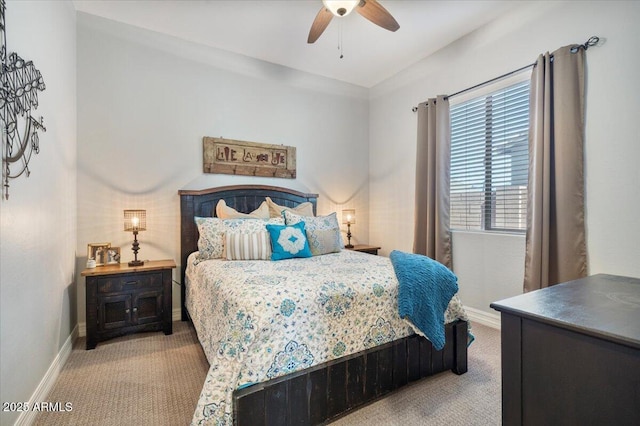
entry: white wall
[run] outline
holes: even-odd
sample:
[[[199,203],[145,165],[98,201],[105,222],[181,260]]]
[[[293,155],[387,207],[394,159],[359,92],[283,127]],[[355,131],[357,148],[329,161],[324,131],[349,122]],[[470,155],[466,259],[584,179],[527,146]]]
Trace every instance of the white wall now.
[[[142,208],[147,210],[147,230],[139,235],[141,260],[171,258],[179,262],[179,190],[245,183],[277,185],[319,194],[318,214],[327,214],[345,207],[357,208],[358,220],[352,231],[359,241],[368,241],[368,93],[365,89],[245,57],[201,46],[89,15],[78,13],[78,272],[86,261],[86,245],[93,242],[107,242],[122,248],[122,261],[132,260],[132,234],[123,232],[122,209]],[[205,135],[297,147],[297,180],[273,179],[202,173],[202,140]],[[85,316],[83,277],[78,276],[78,319],[83,324]],[[179,308],[179,288],[174,287],[174,309]],[[179,280],[178,267],[174,272],[174,279]]]
[[[539,54],[565,45],[584,42],[593,34],[601,37],[601,46],[589,49],[587,53],[586,128],[586,211],[590,273],[607,273],[640,277],[640,222],[636,219],[640,206],[640,168],[636,165],[640,154],[640,96],[640,81],[636,75],[640,65],[640,57],[636,53],[640,40],[640,2],[569,1],[565,2],[536,2],[510,14],[458,41],[372,89],[370,107],[370,242],[381,245],[383,254],[395,249],[411,251],[413,238],[413,224],[416,118],[411,108],[429,97],[458,91],[534,62]],[[454,253],[454,270],[459,278],[461,299],[465,305],[491,313],[488,303],[522,292],[524,253],[524,238],[511,235],[484,235],[469,233],[455,233],[453,237]]]
[[[47,132],[40,134],[40,154],[33,155],[30,165],[31,175],[10,181],[9,200],[0,200],[0,342],[1,375],[0,384],[0,399],[3,403],[29,401],[76,325],[75,251],[76,241],[76,51],[75,11],[71,2],[48,2],[8,1],[6,12],[7,50],[33,62],[41,72],[47,89],[39,93],[39,106],[33,115],[37,117],[43,116]],[[13,424],[19,413],[2,411],[0,424]]]

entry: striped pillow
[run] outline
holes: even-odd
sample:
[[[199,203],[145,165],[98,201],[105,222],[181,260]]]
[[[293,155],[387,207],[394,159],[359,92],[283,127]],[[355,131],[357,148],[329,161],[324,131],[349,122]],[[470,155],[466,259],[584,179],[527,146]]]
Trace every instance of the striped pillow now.
[[[225,239],[226,260],[270,260],[272,253],[269,233],[265,231],[245,234],[241,233],[226,233]]]

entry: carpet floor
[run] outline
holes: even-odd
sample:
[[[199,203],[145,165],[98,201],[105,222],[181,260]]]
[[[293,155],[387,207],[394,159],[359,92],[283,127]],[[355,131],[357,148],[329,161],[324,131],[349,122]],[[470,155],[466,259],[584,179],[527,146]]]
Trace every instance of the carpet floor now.
[[[47,399],[51,402],[72,403],[72,410],[64,412],[40,412],[35,420],[35,425],[51,426],[64,425],[101,425],[108,426],[133,425],[176,426],[189,424],[208,370],[208,364],[199,344],[193,327],[184,322],[174,322],[172,336],[166,336],[161,333],[146,333],[127,336],[99,343],[95,350],[85,351],[85,338],[79,338]],[[469,348],[468,373],[458,376],[448,371],[419,381],[333,422],[332,426],[361,425],[421,425],[501,425],[500,331],[473,323],[473,332],[476,339]]]

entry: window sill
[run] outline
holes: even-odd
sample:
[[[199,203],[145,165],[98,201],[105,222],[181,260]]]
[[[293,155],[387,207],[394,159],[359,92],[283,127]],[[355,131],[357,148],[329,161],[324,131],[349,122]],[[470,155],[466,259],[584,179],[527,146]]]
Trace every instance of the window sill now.
[[[526,233],[522,232],[498,231],[492,231],[470,230],[464,230],[456,229],[451,231],[452,234],[461,234],[459,235],[468,234],[477,235],[498,236],[513,237],[525,239],[526,237]]]

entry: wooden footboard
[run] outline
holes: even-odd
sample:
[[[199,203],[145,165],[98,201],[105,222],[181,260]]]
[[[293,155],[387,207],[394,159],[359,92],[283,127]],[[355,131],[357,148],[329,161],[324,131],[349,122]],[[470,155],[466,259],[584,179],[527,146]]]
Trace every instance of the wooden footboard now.
[[[241,426],[274,425],[317,425],[336,418],[373,401],[401,387],[425,377],[449,370],[461,375],[467,371],[467,342],[468,336],[467,321],[457,321],[445,326],[446,346],[440,351],[435,350],[428,340],[418,335],[414,335],[365,351],[332,361],[295,373],[234,391],[233,401],[234,424]]]

